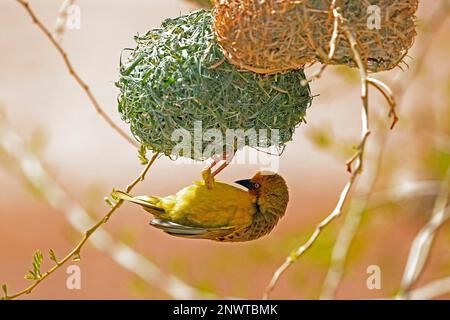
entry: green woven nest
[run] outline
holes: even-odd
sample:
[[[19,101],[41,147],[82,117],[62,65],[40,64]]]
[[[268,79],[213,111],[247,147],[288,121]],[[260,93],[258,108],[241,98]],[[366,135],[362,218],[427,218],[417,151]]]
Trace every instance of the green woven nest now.
[[[144,35],[135,37],[137,47],[131,51],[125,62],[121,63],[120,77],[116,85],[120,88],[119,103],[119,111],[124,121],[129,123],[133,134],[143,145],[152,150],[173,157],[173,150],[178,141],[173,141],[172,134],[175,129],[184,128],[194,137],[194,121],[202,121],[202,130],[217,129],[225,135],[226,129],[254,129],[258,132],[262,129],[279,129],[279,144],[275,147],[284,147],[285,143],[291,140],[296,127],[304,120],[306,110],[312,100],[309,87],[300,85],[305,76],[302,69],[287,73],[272,75],[262,75],[242,71],[225,61],[221,48],[214,42],[213,19],[210,11],[202,10],[173,19],[168,19],[163,22],[161,28],[151,30]],[[193,153],[187,157],[198,160],[204,160]],[[269,134],[263,143],[272,146]],[[205,141],[203,149],[209,144]],[[224,151],[227,146],[224,139]]]

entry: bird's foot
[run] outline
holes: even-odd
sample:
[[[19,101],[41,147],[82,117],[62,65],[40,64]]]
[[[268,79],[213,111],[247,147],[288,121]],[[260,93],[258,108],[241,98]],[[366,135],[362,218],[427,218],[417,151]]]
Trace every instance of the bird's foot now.
[[[214,184],[214,177],[211,172],[211,168],[204,168],[206,169],[202,170],[202,177],[204,181],[205,185],[208,189],[212,189],[212,188]]]
[[[227,150],[223,155],[217,156],[219,155],[213,155],[211,158],[212,160],[211,164],[206,167],[205,168],[202,172],[202,176],[206,186],[210,189],[213,185],[215,176],[217,175],[227,167],[233,159],[235,152],[234,150]],[[215,166],[219,164],[220,163],[222,164],[221,165],[213,171],[212,171]]]

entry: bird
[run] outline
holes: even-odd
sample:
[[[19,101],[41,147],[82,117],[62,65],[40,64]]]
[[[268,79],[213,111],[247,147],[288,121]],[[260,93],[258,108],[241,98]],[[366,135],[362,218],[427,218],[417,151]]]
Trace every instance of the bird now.
[[[254,240],[270,233],[285,213],[289,199],[288,187],[283,177],[275,173],[259,171],[250,179],[235,181],[235,183],[246,188],[246,190],[236,186],[217,181],[213,177],[211,182],[206,179],[196,181],[175,194],[164,197],[146,196],[133,196],[122,191],[114,190],[111,194],[114,199],[131,202],[139,205],[155,217],[149,222],[151,226],[162,230],[170,235],[183,238],[202,239],[224,242],[241,242]]]

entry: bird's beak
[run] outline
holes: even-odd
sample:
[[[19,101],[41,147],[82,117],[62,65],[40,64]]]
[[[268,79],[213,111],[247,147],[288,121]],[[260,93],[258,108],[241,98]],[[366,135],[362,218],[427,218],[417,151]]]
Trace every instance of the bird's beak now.
[[[239,180],[234,182],[245,187],[248,189],[252,189],[253,185],[253,184],[250,179],[245,179],[243,180]]]

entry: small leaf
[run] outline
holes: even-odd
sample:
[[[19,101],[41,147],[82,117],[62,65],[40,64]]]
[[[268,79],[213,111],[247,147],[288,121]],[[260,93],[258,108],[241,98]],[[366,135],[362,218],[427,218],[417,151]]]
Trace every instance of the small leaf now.
[[[8,289],[6,284],[2,284],[2,286],[1,287],[4,294],[5,295],[1,298],[4,300],[7,300],[8,298]]]
[[[104,197],[104,201],[111,207],[114,207],[114,204],[112,200],[108,197]]]
[[[119,199],[115,196],[114,192],[115,194],[116,190],[117,189],[113,188],[111,193],[110,196],[114,201],[116,201]]]
[[[32,272],[34,271],[29,271],[29,273],[24,276],[24,279],[29,280],[36,280],[38,279],[34,273]]]
[[[72,261],[75,262],[79,262],[81,259],[81,257],[79,253],[76,253],[73,258]]]
[[[146,155],[147,153],[147,149],[142,143],[138,152],[138,157],[142,165],[146,165],[148,162],[149,161]]]
[[[40,270],[43,259],[43,255],[41,251],[37,249],[33,256],[33,260],[32,267],[33,265],[33,270],[28,273],[24,278],[28,280],[37,280],[41,278],[41,272]]]
[[[112,204],[112,206],[115,206],[117,203],[118,202],[122,200],[116,195],[116,191],[118,191],[117,189],[113,188],[112,191],[109,196],[110,196],[110,200]],[[105,200],[106,202],[106,199]]]
[[[33,270],[35,275],[36,275],[39,279],[41,275],[41,271],[40,270],[43,259],[43,255],[41,251],[39,250],[37,250],[34,255],[33,260]]]
[[[56,263],[57,264],[59,263],[56,257],[55,253],[51,248],[49,252],[50,259]]]

